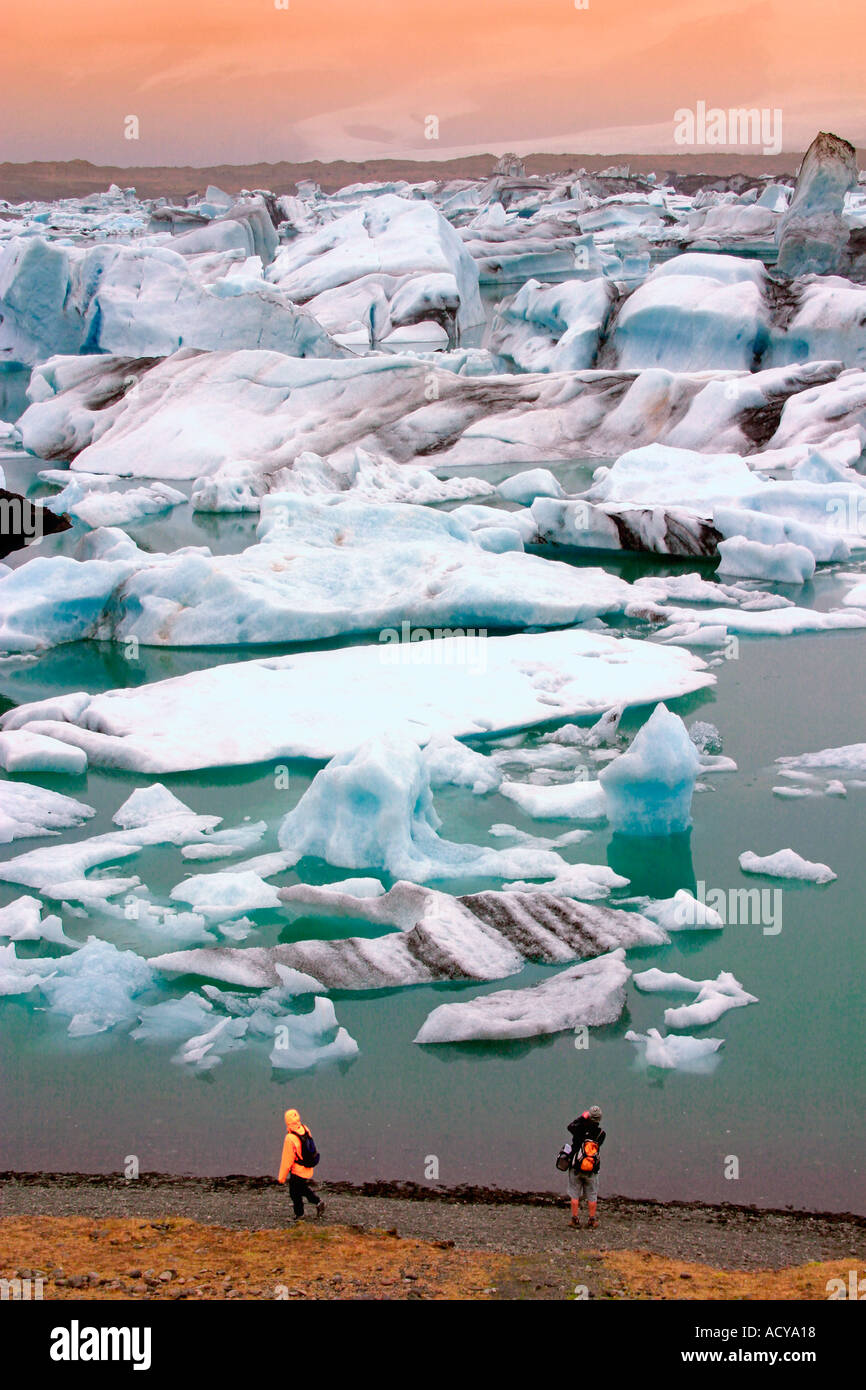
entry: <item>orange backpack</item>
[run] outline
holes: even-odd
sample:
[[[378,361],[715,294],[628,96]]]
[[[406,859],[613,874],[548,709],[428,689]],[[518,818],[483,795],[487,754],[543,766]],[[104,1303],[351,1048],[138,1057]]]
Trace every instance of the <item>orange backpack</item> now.
[[[587,1138],[582,1143],[575,1159],[575,1169],[581,1174],[591,1174],[596,1171],[599,1159],[599,1145],[597,1141]]]

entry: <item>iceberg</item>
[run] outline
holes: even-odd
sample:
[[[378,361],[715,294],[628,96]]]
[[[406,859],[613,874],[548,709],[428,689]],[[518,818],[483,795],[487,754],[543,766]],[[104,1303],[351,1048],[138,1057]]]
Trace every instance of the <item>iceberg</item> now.
[[[655,836],[681,833],[691,826],[691,801],[700,766],[700,759],[682,720],[660,703],[635,737],[628,750],[602,770],[599,778],[606,800],[608,818],[615,831],[629,835]]]
[[[624,609],[632,594],[626,582],[599,569],[580,569],[522,554],[493,555],[479,546],[452,513],[409,505],[273,494],[263,500],[258,543],[237,554],[218,555],[192,548],[155,556],[140,550],[119,532],[97,531],[89,538],[90,558],[45,557],[0,579],[0,650],[28,651],[87,636],[157,646],[235,646],[314,641],[353,632],[380,632],[380,642],[399,641],[401,626],[438,630],[567,625]],[[67,602],[51,606],[60,583]]]
[[[312,359],[259,350],[193,352],[182,348],[164,360],[58,356],[35,369],[28,392],[31,403],[18,422],[25,449],[43,459],[72,460],[73,472],[194,482],[194,494],[208,495],[209,480],[216,480],[214,496],[229,490],[231,478],[250,494],[281,490],[301,453],[314,453],[340,472],[349,469],[358,449],[402,466],[456,470],[490,464],[545,467],[585,452],[609,457],[653,442],[702,451],[768,455],[789,467],[806,459],[809,445],[842,450],[850,463],[859,457],[866,434],[866,372],[835,361],[796,363],[755,372],[720,369],[686,372],[658,368],[513,374],[478,373],[476,358],[464,351],[428,356],[388,353],[341,359]]]
[[[782,584],[803,584],[814,576],[816,565],[815,557],[812,551],[803,546],[785,542],[768,544],[739,537],[734,537],[719,543],[718,550],[720,561],[718,573],[726,576],[755,578]]]
[[[133,951],[118,949],[110,943],[91,935],[85,945],[70,955],[51,961],[52,972],[39,985],[51,1011],[69,1017],[68,1033],[70,1037],[89,1036],[137,1019],[137,998],[153,986],[153,973],[150,965]]]
[[[631,972],[624,962],[625,951],[621,949],[563,971],[540,984],[523,989],[498,991],[470,1001],[445,1004],[433,1009],[413,1041],[422,1044],[471,1041],[493,1041],[549,1035],[583,1026],[598,1026],[614,1022],[621,1014],[625,1001],[625,986]]]
[[[777,267],[790,277],[810,273],[824,274],[841,268],[847,251],[849,232],[842,216],[846,193],[857,186],[858,170],[855,147],[832,133],[820,132],[808,149],[800,167],[791,203],[781,219],[777,232],[778,252]]]
[[[619,369],[661,367],[678,372],[711,368],[752,369],[769,332],[769,314],[763,292],[766,271],[760,261],[736,257],[693,252],[680,255],[656,267],[647,280],[632,293],[619,310],[611,334],[611,346]]]
[[[484,321],[476,266],[455,231],[432,203],[385,194],[365,200],[355,209],[317,229],[298,236],[279,250],[267,273],[268,281],[278,287],[289,300],[303,305],[328,332],[369,347],[387,339],[396,330],[430,324],[438,325],[449,343],[457,342],[460,334]]]
[[[284,909],[298,916],[317,914],[395,928],[389,935],[301,941],[272,947],[202,948],[167,953],[153,958],[150,965],[169,976],[199,975],[250,988],[266,989],[278,986],[285,968],[311,974],[327,988],[357,990],[402,987],[444,980],[494,980],[518,973],[527,959],[557,965],[636,945],[661,945],[669,939],[659,927],[636,913],[563,898],[541,890],[532,894],[491,890],[459,898],[408,882],[397,882],[385,895],[358,897],[338,884],[328,887],[300,884],[279,890]]]
[[[515,295],[502,301],[498,307],[489,338],[490,351],[506,359],[516,368],[532,372],[587,369],[594,366],[618,292],[609,279],[602,277],[586,281],[575,280],[559,285],[541,285],[537,280],[529,279]]]
[[[537,878],[555,874],[566,866],[556,852],[531,850],[518,846],[502,850],[457,844],[442,839],[438,833],[441,823],[433,805],[430,776],[424,753],[412,739],[386,735],[338,756],[319,772],[297,806],[282,819],[278,834],[279,844],[294,862],[312,855],[338,867],[383,869],[394,877],[423,882],[431,879],[475,875],[505,878],[521,875]]]
[[[169,244],[62,246],[33,236],[13,238],[0,248],[0,348],[17,361],[35,365],[57,353],[114,353],[136,358],[167,356],[181,348],[212,351],[223,347],[272,349],[301,356],[341,356],[341,350],[314,316],[266,279],[234,279],[227,273],[246,259],[240,247],[223,247],[217,255],[182,255],[177,248],[180,238]]]

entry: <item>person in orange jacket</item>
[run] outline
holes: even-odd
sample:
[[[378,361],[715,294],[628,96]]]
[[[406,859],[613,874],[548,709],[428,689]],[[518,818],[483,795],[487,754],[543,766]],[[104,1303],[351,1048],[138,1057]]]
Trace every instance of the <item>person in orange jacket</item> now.
[[[309,1130],[302,1122],[297,1109],[287,1109],[284,1116],[286,1128],[278,1177],[278,1182],[283,1185],[288,1177],[290,1194],[292,1201],[295,1220],[303,1220],[305,1199],[315,1207],[318,1219],[324,1214],[325,1203],[309,1186],[315,1169],[308,1159],[305,1163],[302,1143],[304,1136],[308,1136],[315,1157],[314,1162],[318,1163],[318,1155]]]

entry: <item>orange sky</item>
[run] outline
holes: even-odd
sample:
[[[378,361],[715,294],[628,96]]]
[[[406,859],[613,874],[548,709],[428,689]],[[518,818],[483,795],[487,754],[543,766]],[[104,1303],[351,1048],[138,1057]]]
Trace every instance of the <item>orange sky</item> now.
[[[181,164],[400,156],[437,158],[472,151],[673,151],[674,110],[696,104],[782,108],[785,149],[802,149],[822,126],[866,146],[866,104],[861,100],[866,13],[863,0],[593,0],[578,10],[573,0],[287,0],[205,0],[3,0],[5,40],[0,112],[0,160],[84,158],[114,164]],[[124,139],[124,117],[138,116],[140,139]],[[424,118],[438,116],[439,140],[424,139]]]

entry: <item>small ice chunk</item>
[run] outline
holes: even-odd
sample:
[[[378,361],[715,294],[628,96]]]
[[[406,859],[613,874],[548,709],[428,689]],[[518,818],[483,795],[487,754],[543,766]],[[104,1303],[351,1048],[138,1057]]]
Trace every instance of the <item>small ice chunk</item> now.
[[[624,1037],[643,1049],[645,1065],[652,1067],[699,1072],[711,1071],[717,1060],[716,1055],[724,1043],[723,1039],[710,1038],[698,1039],[689,1035],[669,1035],[662,1037],[658,1030],[650,1028],[646,1035],[629,1030]]]
[[[689,736],[700,754],[719,755],[723,753],[723,744],[722,737],[717,727],[708,721],[697,721],[688,728]]]
[[[6,945],[0,945],[0,997],[24,994],[42,986],[45,978],[45,967],[51,963],[46,961],[19,960],[16,955],[14,941]]]
[[[565,496],[564,490],[555,475],[547,469],[535,468],[513,475],[502,481],[497,488],[498,493],[506,500],[528,506],[538,497],[546,497],[561,498]]]
[[[284,1016],[275,1020],[273,1026],[274,1045],[269,1056],[273,1067],[278,1070],[303,1071],[327,1061],[350,1061],[359,1054],[358,1043],[338,1024],[333,1004],[329,999],[317,997],[311,1013]]]
[[[246,912],[281,906],[277,889],[251,870],[233,872],[219,872],[192,876],[171,889],[170,898],[188,903],[210,923],[236,917]]]
[[[49,915],[42,919],[42,903],[33,896],[25,895],[0,909],[0,937],[21,941],[26,940],[37,941],[41,940],[77,949],[79,944],[67,937],[64,933],[61,919],[55,915]]]
[[[204,1033],[189,1038],[180,1048],[171,1059],[176,1064],[190,1066],[197,1072],[209,1072],[221,1063],[223,1056],[242,1047],[248,1026],[246,1020],[227,1018],[223,1018]]]
[[[10,843],[16,839],[58,834],[61,830],[79,825],[97,813],[92,807],[65,795],[25,782],[2,781],[0,785],[0,844]]]
[[[88,760],[84,750],[50,737],[23,729],[0,733],[0,765],[6,772],[53,772],[78,776],[87,770]]]
[[[192,809],[180,800],[161,783],[157,782],[147,787],[136,789],[121,806],[112,818],[113,823],[124,829],[137,829],[149,824],[156,819],[171,816],[194,815]]]
[[[721,929],[725,924],[719,913],[685,889],[679,889],[672,898],[659,900],[641,906],[642,914],[657,922],[666,932],[675,932],[690,929],[715,930]]]
[[[806,860],[789,847],[767,856],[760,856],[750,850],[739,855],[740,867],[744,873],[761,874],[775,877],[792,879],[821,884],[837,879],[837,874],[826,864]]]

